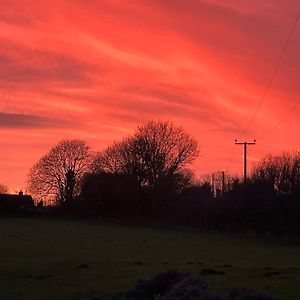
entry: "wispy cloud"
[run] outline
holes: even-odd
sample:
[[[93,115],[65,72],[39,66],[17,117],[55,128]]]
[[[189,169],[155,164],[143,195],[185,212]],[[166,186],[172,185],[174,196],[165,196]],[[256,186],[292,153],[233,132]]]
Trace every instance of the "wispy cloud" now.
[[[85,138],[97,148],[102,148],[126,132],[133,131],[137,125],[151,119],[162,119],[173,120],[184,127],[199,140],[207,161],[214,161],[214,165],[199,161],[196,166],[203,173],[223,163],[224,157],[230,156],[232,143],[255,109],[268,81],[300,6],[298,0],[256,0],[252,1],[232,0],[129,0],[55,0],[51,1],[27,0],[0,1],[0,130],[2,137],[2,149],[0,153],[16,160],[13,173],[7,174],[12,177],[11,184],[24,180],[27,168],[53,143],[62,138],[74,137]],[[300,23],[295,32],[270,91],[245,138],[252,138],[270,128],[286,113],[299,97],[300,58],[298,54],[300,47]],[[295,140],[289,138],[295,133],[299,123],[296,112],[270,138],[288,147],[296,147]],[[26,161],[21,162],[19,149],[14,149],[10,139],[13,131],[14,140],[27,134],[24,147],[35,145]],[[273,149],[258,144],[255,148],[259,157]],[[0,168],[0,176],[5,176],[9,170]],[[235,157],[234,166],[238,165],[240,159]],[[36,137],[37,131],[43,138]]]

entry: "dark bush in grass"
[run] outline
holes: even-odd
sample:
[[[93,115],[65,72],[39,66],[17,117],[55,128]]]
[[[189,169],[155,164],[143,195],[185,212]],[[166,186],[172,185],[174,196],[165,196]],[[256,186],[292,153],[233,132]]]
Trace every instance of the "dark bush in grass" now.
[[[243,288],[232,288],[228,293],[221,294],[213,290],[208,290],[208,284],[200,279],[198,276],[190,273],[182,273],[175,271],[169,271],[167,272],[161,273],[150,280],[139,280],[134,289],[128,292],[126,296],[127,300],[275,300],[274,297],[266,293]]]
[[[139,280],[133,290],[129,291],[125,297],[129,300],[150,300],[154,299],[157,295],[163,296],[175,285],[180,282],[190,274],[188,273],[183,273],[176,271],[171,270],[171,271],[164,272],[159,274],[153,278],[149,280]]]
[[[206,300],[207,290],[206,292],[207,287],[207,283],[200,280],[198,276],[191,274],[184,278],[179,282],[173,286],[170,290],[165,296],[157,297],[157,299],[156,300],[191,300]]]

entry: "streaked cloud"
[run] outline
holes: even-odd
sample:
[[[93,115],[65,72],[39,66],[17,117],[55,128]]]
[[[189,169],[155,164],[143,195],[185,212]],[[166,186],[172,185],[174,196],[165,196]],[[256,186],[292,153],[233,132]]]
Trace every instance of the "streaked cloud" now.
[[[198,139],[204,156],[194,165],[198,173],[206,173],[215,169],[228,168],[233,171],[240,170],[240,157],[237,149],[230,167],[227,161],[231,155],[234,140],[253,113],[269,79],[300,7],[299,0],[256,0],[252,1],[232,0],[129,0],[55,0],[51,1],[25,0],[0,1],[0,131],[2,138],[0,156],[11,162],[12,169],[0,167],[0,177],[12,178],[6,183],[17,189],[25,180],[27,169],[54,143],[63,138],[84,138],[96,149],[102,149],[111,142],[133,131],[139,124],[151,119],[168,119],[181,125]],[[299,78],[300,72],[300,23],[296,30],[271,88],[253,123],[243,138],[252,138],[269,130],[298,101],[300,92]],[[269,138],[269,143],[258,143],[252,155],[259,158],[269,151],[278,151],[277,142],[288,148],[298,147],[297,142],[291,138],[296,132],[299,123],[296,110]],[[22,148],[31,148],[25,160],[19,155]],[[15,146],[17,140],[19,147]]]
[[[0,112],[0,128],[19,128],[23,129],[36,128],[51,128],[55,129],[58,128],[62,128],[75,127],[76,123],[75,121],[59,119],[57,118],[45,117],[33,115],[20,114],[8,113]]]

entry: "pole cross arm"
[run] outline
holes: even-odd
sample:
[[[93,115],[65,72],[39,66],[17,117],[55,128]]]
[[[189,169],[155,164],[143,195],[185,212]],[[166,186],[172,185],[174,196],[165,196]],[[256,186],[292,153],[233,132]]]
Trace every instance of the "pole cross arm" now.
[[[255,138],[253,142],[238,142],[238,140],[235,140],[235,144],[240,145],[245,145],[243,144],[251,145],[255,145],[256,143],[256,141]]]

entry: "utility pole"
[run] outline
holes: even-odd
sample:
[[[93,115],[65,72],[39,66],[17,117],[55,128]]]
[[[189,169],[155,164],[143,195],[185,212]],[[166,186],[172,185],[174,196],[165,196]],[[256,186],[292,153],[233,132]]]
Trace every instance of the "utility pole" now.
[[[225,171],[223,171],[221,172],[222,176],[222,198],[224,196],[225,190]]]
[[[211,188],[213,196],[214,198],[215,196],[215,176],[213,172],[212,175],[211,179],[212,181]]]
[[[235,139],[235,144],[238,145],[243,145],[244,151],[244,183],[248,182],[247,181],[247,146],[250,145],[254,145],[256,144],[256,140],[255,140],[252,142],[239,142],[236,140]]]
[[[214,173],[212,173],[211,177],[211,181],[212,183],[211,188],[212,192],[215,197],[219,197],[219,196],[223,197],[226,189],[225,186],[225,173],[228,171],[218,171]],[[221,178],[220,180],[220,176],[221,174]],[[217,185],[216,183],[217,181]]]

